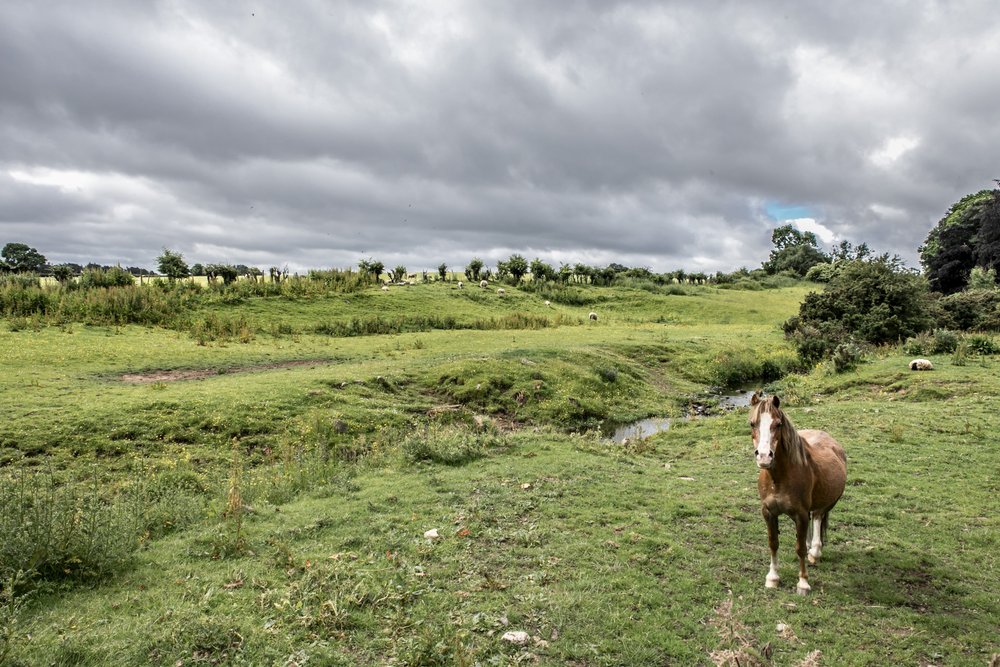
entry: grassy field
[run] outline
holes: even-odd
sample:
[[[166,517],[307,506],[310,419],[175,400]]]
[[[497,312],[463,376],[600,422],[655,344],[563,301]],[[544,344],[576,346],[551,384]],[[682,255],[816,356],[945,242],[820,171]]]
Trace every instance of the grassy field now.
[[[0,331],[0,402],[5,408],[0,440],[5,558],[24,556],[25,526],[48,522],[89,540],[18,586],[4,585],[0,617],[0,659],[15,665],[196,664],[361,665],[664,665],[668,664],[985,665],[1000,648],[1000,580],[997,551],[1000,456],[994,441],[1000,397],[995,357],[935,358],[936,371],[912,374],[899,350],[883,350],[854,372],[835,374],[825,366],[771,381],[798,427],[827,429],[848,449],[850,486],[833,514],[823,561],[809,573],[814,592],[807,598],[794,595],[794,534],[789,520],[782,522],[781,589],[764,590],[768,558],[745,411],[684,420],[694,404],[712,404],[709,386],[792,370],[796,361],[778,325],[795,311],[808,286],[756,291],[583,288],[545,307],[545,296],[508,288],[506,295],[438,283],[317,298],[221,300],[203,313],[249,321],[251,337],[205,344],[189,332],[153,328],[64,325]],[[674,416],[672,429],[641,442],[614,443],[599,436],[601,426],[651,416]],[[337,324],[376,317],[413,327],[426,315],[455,325],[386,335],[344,336]],[[513,630],[527,633],[524,645],[502,639]]]

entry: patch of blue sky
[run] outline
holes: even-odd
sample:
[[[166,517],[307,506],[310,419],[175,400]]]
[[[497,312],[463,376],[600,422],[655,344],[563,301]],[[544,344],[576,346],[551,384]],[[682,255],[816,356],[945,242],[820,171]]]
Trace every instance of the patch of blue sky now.
[[[802,205],[788,205],[775,202],[768,202],[765,206],[766,213],[776,220],[780,221],[807,218],[815,218],[816,216],[814,212],[810,207]]]

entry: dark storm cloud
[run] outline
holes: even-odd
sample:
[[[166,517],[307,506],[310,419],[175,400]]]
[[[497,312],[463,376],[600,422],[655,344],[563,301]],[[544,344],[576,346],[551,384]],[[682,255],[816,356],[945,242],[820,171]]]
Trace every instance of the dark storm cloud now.
[[[987,2],[868,3],[598,2],[549,3],[257,2],[251,4],[176,1],[141,3],[4,3],[0,16],[0,241],[25,241],[57,260],[151,265],[163,246],[181,250],[190,261],[224,261],[297,267],[352,265],[365,255],[417,269],[463,264],[476,254],[491,264],[515,251],[551,261],[639,264],[659,269],[724,270],[761,264],[770,249],[769,203],[805,207],[831,234],[909,259],[950,202],[990,184],[1000,138],[994,110],[999,100],[1000,30],[980,17],[992,9]]]

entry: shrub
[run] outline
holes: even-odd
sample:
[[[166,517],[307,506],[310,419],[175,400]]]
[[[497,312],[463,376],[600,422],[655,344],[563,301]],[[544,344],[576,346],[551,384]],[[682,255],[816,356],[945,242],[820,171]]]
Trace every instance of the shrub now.
[[[863,354],[862,348],[858,345],[852,342],[845,342],[836,346],[831,357],[834,366],[835,372],[840,373],[852,370],[861,362]]]
[[[992,290],[972,290],[957,293],[941,298],[939,302],[942,312],[939,318],[940,325],[965,331],[972,330],[1000,330],[1000,292]]]
[[[779,379],[795,368],[797,364],[793,354],[789,351],[779,349],[764,354],[758,350],[747,348],[739,348],[722,351],[712,361],[710,372],[710,381],[718,386],[727,387],[737,387],[752,381],[768,382]]]
[[[992,337],[980,334],[975,334],[967,337],[964,342],[970,350],[978,354],[985,355],[994,355],[1000,353],[1000,347]]]
[[[903,346],[903,351],[908,355],[918,356],[930,354],[933,347],[933,341],[932,337],[929,333],[925,332],[913,337],[907,339]]]
[[[947,329],[935,329],[932,334],[932,344],[930,352],[938,354],[943,353],[950,353],[954,351],[958,345],[960,336],[956,333]]]
[[[785,323],[784,330],[796,343],[802,357],[808,361],[832,355],[837,346],[850,340],[872,344],[881,344],[900,341],[926,330],[932,323],[932,308],[925,279],[913,272],[902,267],[901,260],[884,255],[875,259],[860,259],[839,262],[841,268],[822,292],[808,294],[801,305],[798,316]]]
[[[94,268],[86,269],[82,272],[79,282],[79,286],[84,289],[97,288],[120,287],[130,286],[134,285],[134,277],[125,270],[120,267],[112,267],[108,269]]]

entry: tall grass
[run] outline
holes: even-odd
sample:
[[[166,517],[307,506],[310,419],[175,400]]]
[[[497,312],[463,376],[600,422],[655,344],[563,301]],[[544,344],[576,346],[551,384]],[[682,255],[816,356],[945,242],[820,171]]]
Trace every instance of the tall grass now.
[[[41,579],[79,578],[104,575],[120,568],[137,548],[142,516],[142,501],[135,495],[123,497],[114,503],[103,497],[96,477],[90,485],[62,484],[50,473],[20,474],[0,484],[0,569],[0,578],[7,579],[20,571],[33,572]]]

